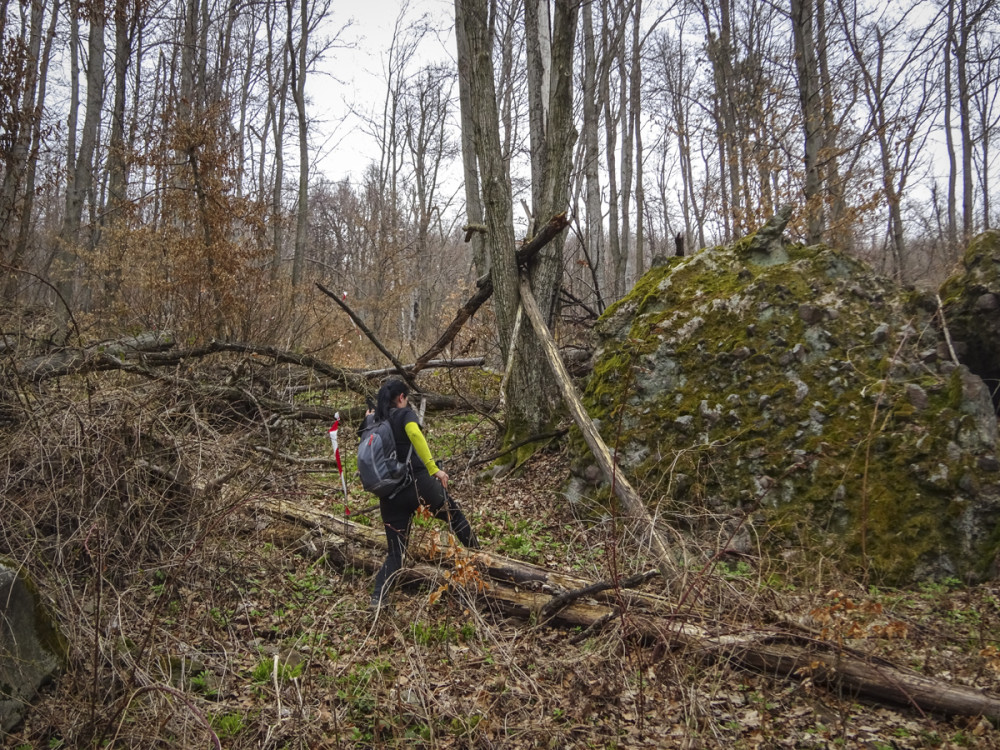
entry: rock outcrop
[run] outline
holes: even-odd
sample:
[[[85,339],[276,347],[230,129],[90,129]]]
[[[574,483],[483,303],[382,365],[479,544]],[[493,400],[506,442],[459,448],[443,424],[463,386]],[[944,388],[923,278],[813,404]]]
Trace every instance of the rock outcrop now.
[[[979,235],[970,244],[963,258],[961,272],[946,281],[941,290],[946,323],[958,357],[982,378],[991,392],[995,406],[1000,408],[1000,232],[993,230]]]
[[[49,680],[64,664],[65,644],[34,589],[15,566],[0,559],[0,736],[19,723],[39,687]]]
[[[997,424],[986,384],[965,366],[954,361],[939,328],[935,297],[900,288],[858,261],[829,247],[799,247],[782,241],[779,236],[752,237],[653,268],[598,324],[598,351],[584,401],[609,444],[618,446],[618,461],[665,523],[693,531],[711,531],[721,546],[747,551],[760,549],[807,561],[825,557],[869,571],[877,581],[897,583],[920,578],[953,576],[973,580],[992,575],[1000,534],[1000,462],[997,457]],[[586,483],[595,476],[580,443],[571,497],[595,493]]]

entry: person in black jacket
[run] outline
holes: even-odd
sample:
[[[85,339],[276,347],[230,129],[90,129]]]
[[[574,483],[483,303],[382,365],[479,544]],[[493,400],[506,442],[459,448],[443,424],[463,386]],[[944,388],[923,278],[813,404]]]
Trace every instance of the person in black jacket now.
[[[380,512],[384,524],[388,547],[386,559],[377,574],[371,601],[371,608],[376,611],[382,605],[391,585],[393,576],[402,566],[409,530],[413,515],[421,504],[426,505],[435,518],[447,521],[452,531],[466,548],[479,549],[479,543],[465,515],[447,492],[449,474],[437,467],[420,427],[417,415],[408,404],[409,389],[404,381],[393,379],[384,383],[378,394],[374,415],[375,421],[390,420],[396,445],[396,454],[401,457],[409,454],[414,481],[400,491],[392,498],[380,500]]]

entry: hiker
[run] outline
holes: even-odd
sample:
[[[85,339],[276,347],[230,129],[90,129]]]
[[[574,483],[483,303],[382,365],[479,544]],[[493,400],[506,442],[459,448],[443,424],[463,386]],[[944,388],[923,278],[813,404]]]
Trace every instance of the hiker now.
[[[466,548],[479,549],[479,543],[465,515],[447,492],[448,474],[436,465],[420,428],[417,415],[408,404],[409,389],[404,381],[392,379],[383,384],[379,391],[373,417],[377,421],[388,419],[392,425],[397,457],[409,455],[413,481],[390,498],[380,499],[379,506],[385,529],[388,547],[386,559],[377,574],[370,607],[376,611],[382,604],[391,584],[391,578],[402,566],[409,530],[413,515],[421,504],[426,505],[434,517],[448,522],[452,531]]]

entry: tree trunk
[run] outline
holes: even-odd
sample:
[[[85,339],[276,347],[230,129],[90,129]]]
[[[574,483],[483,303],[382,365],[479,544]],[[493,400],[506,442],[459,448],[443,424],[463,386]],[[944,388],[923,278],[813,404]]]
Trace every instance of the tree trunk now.
[[[103,0],[94,0],[82,9],[89,22],[89,37],[87,63],[87,92],[84,121],[80,136],[79,149],[70,168],[66,191],[65,210],[60,236],[60,247],[61,267],[57,269],[56,286],[60,294],[56,310],[64,323],[73,312],[77,250],[81,243],[80,232],[84,202],[88,193],[92,188],[94,157],[104,97],[105,9]],[[72,159],[74,155],[70,150],[67,155]]]
[[[595,280],[595,292],[600,312],[604,309],[603,295],[605,282],[604,235],[603,210],[601,202],[600,167],[598,88],[597,84],[598,68],[595,49],[594,33],[593,4],[588,2],[582,5],[583,18],[582,23],[584,54],[584,69],[582,99],[583,121],[583,160],[582,169],[584,178],[586,230],[584,240],[587,251],[586,256]]]
[[[806,204],[806,239],[809,244],[815,244],[822,239],[824,225],[819,166],[819,156],[823,133],[822,101],[819,86],[819,71],[816,57],[814,31],[814,0],[790,0],[791,7],[790,11],[793,35],[799,96],[803,120],[803,156],[805,176],[803,194]]]
[[[606,478],[625,509],[634,527],[638,538],[649,544],[665,581],[673,582],[677,571],[677,564],[666,542],[656,528],[650,515],[637,493],[620,473],[608,448],[584,409],[574,386],[562,362],[554,340],[546,327],[544,319],[534,299],[527,279],[521,278],[521,295],[525,310],[542,345],[542,349],[564,400]]]
[[[533,163],[532,181],[534,197],[532,235],[538,234],[551,217],[565,212],[568,205],[573,149],[577,137],[573,122],[573,54],[579,5],[575,0],[558,0],[555,4],[550,59],[540,67],[550,70],[549,90],[529,95],[529,101],[545,107],[540,115],[543,125],[541,131],[534,134],[542,145],[543,159]],[[541,356],[540,341],[526,326],[522,326],[516,346],[508,391],[515,398],[508,398],[507,443],[512,442],[529,435],[545,431],[553,421],[558,392],[552,379],[536,366]],[[550,328],[554,326],[558,315],[559,295],[563,272],[563,249],[566,235],[559,233],[538,253],[537,262],[528,267],[538,302]],[[542,43],[536,52],[540,54],[546,47]],[[544,86],[545,78],[538,82]]]
[[[944,122],[946,149],[949,164],[947,199],[947,229],[948,257],[955,257],[958,253],[957,218],[956,204],[958,167],[954,139],[952,119],[954,103],[954,80],[952,72],[952,56],[957,44],[955,16],[955,0],[946,0],[947,10],[947,24],[943,47],[944,69]]]
[[[467,225],[483,226],[484,216],[476,157],[476,150],[474,136],[474,108],[471,87],[470,54],[464,23],[458,22],[455,27],[459,89],[461,144]],[[467,241],[471,242],[471,251],[474,267],[478,276],[486,275],[490,270],[484,235],[480,232],[472,232]],[[461,0],[455,0],[456,18],[461,16]]]
[[[293,23],[294,9],[293,0],[286,0],[287,22],[287,58],[291,64],[291,91],[296,108],[299,148],[299,171],[296,222],[291,281],[293,286],[298,286],[302,279],[308,228],[309,167],[308,126],[306,110],[305,93],[307,70],[307,51],[310,37],[311,25],[308,9],[310,3],[306,0],[299,0],[299,39],[293,43],[294,35]]]
[[[641,0],[636,0],[633,12],[632,45],[631,55],[632,65],[629,75],[629,106],[630,128],[634,141],[635,205],[636,218],[634,248],[634,275],[637,280],[645,271],[644,230],[645,198],[643,179],[643,148],[641,115],[643,110],[641,99],[642,86],[641,43],[641,18],[642,4]]]
[[[501,144],[499,128],[499,113],[493,72],[491,34],[488,0],[456,0],[456,24],[461,24],[468,44],[468,67],[473,118],[473,134],[482,188],[487,250],[496,297],[495,306],[502,355],[506,361],[513,347],[511,336],[518,301],[516,264],[511,251],[515,246],[512,191]]]
[[[271,4],[265,4],[268,52],[265,68],[268,84],[267,106],[273,144],[274,174],[273,183],[270,187],[271,206],[270,219],[272,242],[272,279],[278,278],[282,262],[284,246],[284,213],[282,200],[284,163],[284,140],[286,125],[286,92],[288,87],[289,69],[290,64],[287,44],[277,45],[274,38],[274,25],[270,16]],[[274,60],[276,48],[280,50],[280,63]],[[276,67],[280,79],[275,79]],[[264,147],[262,134],[262,152]]]
[[[817,43],[817,54],[822,95],[822,114],[823,118],[822,143],[820,158],[824,165],[821,174],[821,179],[830,198],[829,220],[827,224],[831,244],[839,249],[850,251],[853,247],[853,236],[847,214],[847,205],[844,193],[844,184],[839,171],[838,151],[839,129],[835,122],[833,82],[829,67],[829,43],[827,31],[826,0],[817,0],[816,11]]]

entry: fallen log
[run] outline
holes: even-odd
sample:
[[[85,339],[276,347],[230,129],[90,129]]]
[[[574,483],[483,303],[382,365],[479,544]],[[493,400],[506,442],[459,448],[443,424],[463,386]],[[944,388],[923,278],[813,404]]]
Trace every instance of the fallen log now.
[[[304,507],[296,503],[264,496],[255,497],[255,505],[259,509],[302,525],[321,529],[325,533],[336,534],[341,540],[384,553],[385,537],[380,526],[372,527],[353,522],[350,518],[327,511]],[[515,585],[527,589],[544,591],[556,596],[583,588],[591,584],[590,580],[496,554],[477,556],[477,563],[489,579],[498,583]],[[620,593],[628,604],[652,612],[669,613],[674,611],[675,605],[668,599],[654,593],[627,590]],[[441,547],[436,542],[416,534],[408,547],[409,558],[420,561],[438,561],[441,556]],[[595,600],[612,602],[616,600],[617,593],[605,591],[593,593]]]
[[[678,566],[665,539],[656,527],[642,500],[618,468],[610,452],[583,406],[570,377],[560,357],[557,345],[548,328],[533,296],[527,276],[522,274],[520,286],[521,301],[549,362],[550,368],[561,390],[563,398],[581,431],[587,444],[611,486],[614,493],[621,501],[636,530],[650,541],[651,546],[665,580],[670,580],[677,575]]]
[[[1000,697],[905,669],[878,657],[844,645],[787,631],[734,626],[718,623],[710,625],[663,609],[664,598],[635,591],[626,592],[624,612],[611,602],[570,599],[553,611],[552,605],[560,596],[558,589],[571,590],[567,582],[574,577],[486,553],[450,548],[446,555],[439,546],[415,536],[408,551],[413,561],[399,573],[403,581],[426,581],[436,586],[453,584],[446,573],[456,559],[475,561],[489,581],[488,587],[464,592],[513,616],[561,626],[598,628],[619,622],[623,636],[711,660],[722,661],[785,679],[810,681],[846,697],[915,709],[920,712],[951,716],[981,716],[1000,721]],[[385,551],[382,531],[335,519],[331,513],[305,508],[283,500],[255,498],[257,509],[322,529],[320,540],[307,542],[315,556],[324,555],[329,562],[373,571],[380,565]],[[601,596],[604,584],[575,580],[593,588],[594,599]],[[658,612],[641,611],[639,607],[655,601]]]
[[[124,359],[133,358],[142,353],[158,352],[173,347],[174,343],[172,334],[165,332],[156,333],[152,332],[124,338],[115,341],[101,342],[88,347],[76,348],[64,348],[16,363],[15,370],[19,377],[37,383],[62,376],[92,372],[119,369],[118,362]]]

